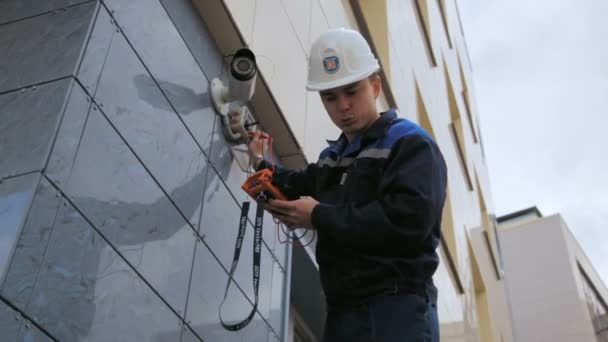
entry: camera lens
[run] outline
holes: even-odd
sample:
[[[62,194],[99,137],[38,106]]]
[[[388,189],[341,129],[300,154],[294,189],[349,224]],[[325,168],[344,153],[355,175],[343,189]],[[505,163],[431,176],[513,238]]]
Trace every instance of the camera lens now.
[[[239,58],[239,59],[235,61],[236,71],[237,71],[242,74],[246,74],[250,72],[252,68],[252,64],[248,59],[244,58]]]
[[[234,78],[240,81],[245,81],[249,80],[255,76],[256,70],[255,61],[255,57],[251,51],[247,49],[242,49],[237,51],[230,65],[231,73]]]

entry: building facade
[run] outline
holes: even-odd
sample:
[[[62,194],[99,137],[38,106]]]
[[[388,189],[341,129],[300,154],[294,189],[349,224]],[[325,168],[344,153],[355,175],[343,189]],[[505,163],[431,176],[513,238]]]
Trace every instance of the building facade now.
[[[505,271],[508,276],[507,289],[512,308],[514,333],[518,341],[578,341],[601,342],[608,341],[608,290],[559,214],[543,217],[534,207],[499,218],[499,232]]]
[[[309,43],[328,28],[349,27],[364,33],[382,65],[383,95],[378,101],[379,109],[398,108],[401,116],[419,123],[437,140],[448,165],[448,197],[445,205],[440,267],[436,273],[442,341],[513,341],[482,139],[471,77],[472,71],[456,1],[450,0],[103,0],[79,0],[44,2],[9,0],[0,4],[0,305],[0,336],[9,340],[47,340],[268,341],[315,341],[322,333],[325,308],[313,248],[293,248],[278,241],[273,221],[267,215],[264,226],[259,305],[253,322],[240,332],[224,331],[218,316],[231,263],[241,203],[247,198],[240,186],[247,176],[247,159],[244,147],[228,143],[222,132],[222,124],[209,99],[209,81],[225,74],[226,64],[234,50],[247,45],[256,54],[259,74],[249,108],[265,130],[274,137],[276,158],[287,167],[300,167],[314,161],[327,140],[340,134],[327,116],[317,94],[305,91]],[[245,317],[255,300],[251,283],[252,230],[245,237],[240,265],[220,314],[230,322]]]

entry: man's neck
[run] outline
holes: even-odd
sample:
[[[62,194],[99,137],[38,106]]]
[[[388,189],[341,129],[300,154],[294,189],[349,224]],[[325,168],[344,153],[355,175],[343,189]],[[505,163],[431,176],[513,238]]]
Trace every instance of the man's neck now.
[[[354,138],[357,134],[358,133],[344,133],[345,136],[348,143],[350,144]]]
[[[357,135],[361,135],[377,121],[381,116],[381,114],[379,113],[377,113],[377,117],[372,121],[365,127],[359,131],[350,133],[343,132],[349,144],[350,144]]]

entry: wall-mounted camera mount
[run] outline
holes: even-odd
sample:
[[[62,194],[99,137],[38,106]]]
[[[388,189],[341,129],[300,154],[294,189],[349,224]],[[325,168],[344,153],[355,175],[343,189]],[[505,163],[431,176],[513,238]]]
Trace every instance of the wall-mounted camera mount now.
[[[255,57],[252,51],[246,48],[242,48],[235,52],[229,65],[229,70],[226,78],[217,77],[212,80],[210,84],[210,96],[217,113],[221,115],[225,135],[228,140],[237,143],[246,143],[250,140],[247,132],[247,128],[254,120],[247,106],[248,101],[252,98],[255,88],[257,72]]]

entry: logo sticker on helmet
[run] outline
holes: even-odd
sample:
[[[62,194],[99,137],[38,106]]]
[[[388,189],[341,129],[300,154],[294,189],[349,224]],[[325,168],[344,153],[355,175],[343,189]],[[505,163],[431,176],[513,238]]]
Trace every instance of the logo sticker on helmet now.
[[[335,73],[339,70],[340,66],[340,62],[338,57],[336,56],[330,56],[323,59],[323,66],[326,73],[331,74]]]

